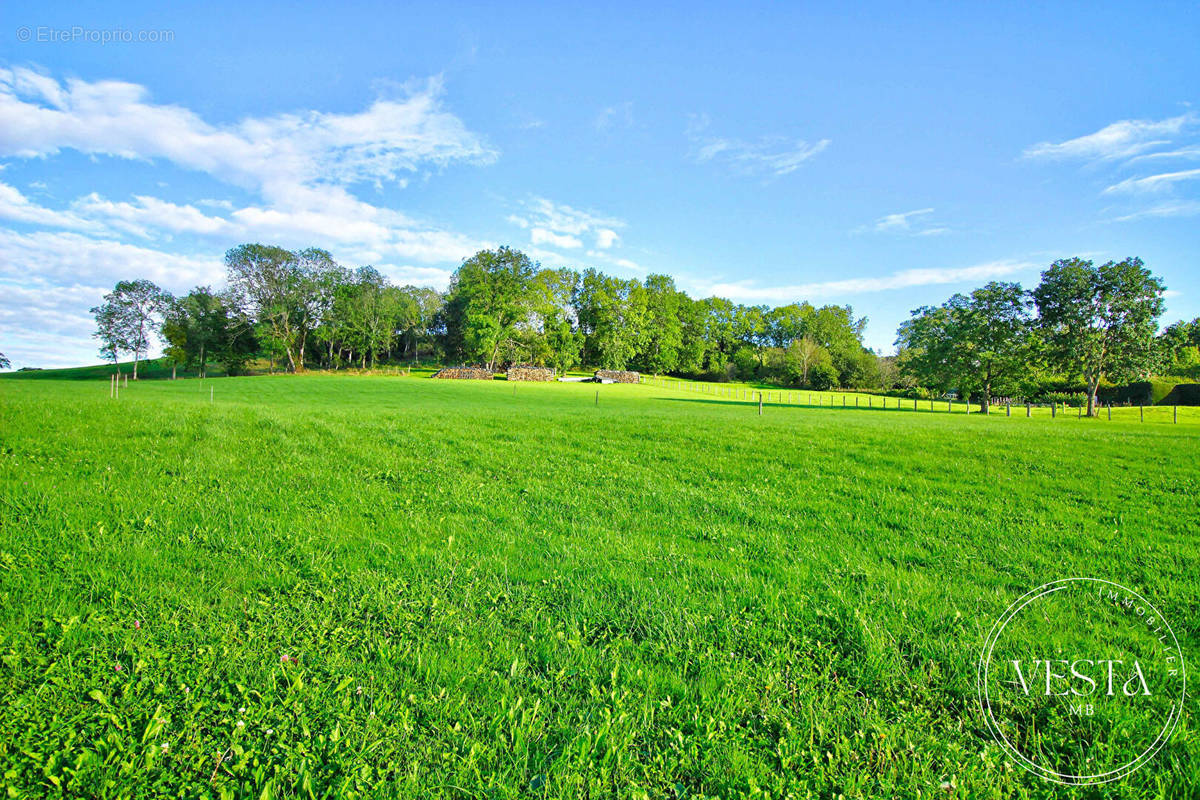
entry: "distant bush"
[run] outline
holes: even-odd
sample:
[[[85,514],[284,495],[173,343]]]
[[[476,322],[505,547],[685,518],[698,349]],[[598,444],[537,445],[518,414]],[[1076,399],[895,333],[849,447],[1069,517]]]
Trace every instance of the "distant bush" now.
[[[819,391],[826,391],[832,389],[837,385],[839,378],[839,372],[831,363],[819,363],[811,368],[809,372],[809,383],[812,388]]]

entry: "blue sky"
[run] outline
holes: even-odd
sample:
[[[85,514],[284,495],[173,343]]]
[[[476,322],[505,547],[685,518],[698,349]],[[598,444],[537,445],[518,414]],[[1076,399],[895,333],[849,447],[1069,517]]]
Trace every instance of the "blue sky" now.
[[[666,272],[693,296],[723,295],[745,303],[845,303],[869,318],[867,344],[890,353],[896,327],[912,309],[997,278],[1035,285],[1039,271],[1057,258],[1081,254],[1100,260],[1138,254],[1169,286],[1167,322],[1200,315],[1200,46],[1200,12],[1194,4],[1067,5],[1036,9],[977,4],[738,5],[414,5],[354,3],[346,7],[210,2],[188,10],[169,3],[10,3],[0,10],[0,347],[18,366],[64,366],[98,361],[88,310],[117,279],[147,277],[174,291],[223,282],[223,251],[246,240],[328,248],[344,265],[374,264],[397,281],[442,287],[459,261],[480,247],[511,243],[548,266],[595,267],[626,278]]]

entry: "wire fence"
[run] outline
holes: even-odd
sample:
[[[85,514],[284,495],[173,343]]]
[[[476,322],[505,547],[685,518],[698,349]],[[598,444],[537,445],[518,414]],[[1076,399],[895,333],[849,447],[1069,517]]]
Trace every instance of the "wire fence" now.
[[[1010,398],[995,398],[982,410],[975,404],[952,398],[920,399],[887,396],[851,391],[813,391],[779,388],[761,388],[743,385],[691,381],[662,376],[641,375],[639,381],[643,385],[707,396],[720,400],[756,405],[759,414],[768,406],[790,406],[812,408],[830,408],[952,414],[1016,417],[1038,417],[1083,419],[1087,416],[1086,404],[1013,402]],[[1180,406],[1131,405],[1097,404],[1095,418],[1105,420],[1180,423]],[[1186,422],[1200,422],[1200,412],[1185,406],[1184,417]]]

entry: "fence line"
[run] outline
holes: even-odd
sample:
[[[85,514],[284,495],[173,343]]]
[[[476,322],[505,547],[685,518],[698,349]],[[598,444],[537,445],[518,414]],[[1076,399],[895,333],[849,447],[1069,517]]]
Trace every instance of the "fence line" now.
[[[758,403],[759,412],[761,416],[764,403],[800,407],[825,407],[821,392],[817,392],[816,401],[812,392],[807,393],[808,403],[801,402],[803,392],[787,390],[754,389],[744,386],[730,386],[718,383],[687,381],[671,377],[640,375],[639,384],[681,391]],[[972,411],[972,403],[960,401],[965,415],[982,413],[989,417],[993,406],[1003,407],[1005,417],[1012,417],[1012,398],[993,398],[984,412]],[[855,395],[854,408],[861,408],[860,403],[863,392],[824,392],[829,398],[829,407],[835,407],[835,397],[841,395],[841,408],[848,408],[848,395]],[[1035,405],[1039,408],[1049,407],[1051,419],[1056,419],[1060,410],[1065,414],[1070,407],[1065,401]],[[868,403],[866,408],[873,409],[876,396],[881,400],[883,409],[888,410],[888,396],[867,394]],[[1112,420],[1113,403],[1102,403],[1097,406],[1097,419],[1101,410],[1106,410],[1108,420]],[[946,398],[946,413],[955,413],[954,399]],[[1172,405],[1172,424],[1178,424],[1178,403]],[[1031,418],[1035,404],[1025,401],[1026,418]],[[896,398],[896,411],[907,410],[902,398]],[[1145,404],[1139,404],[1139,421],[1145,422]],[[1084,404],[1075,405],[1077,419],[1082,419]],[[919,400],[914,397],[911,412],[920,413]],[[937,413],[934,399],[930,399],[928,413]],[[1131,408],[1132,404],[1121,406]]]

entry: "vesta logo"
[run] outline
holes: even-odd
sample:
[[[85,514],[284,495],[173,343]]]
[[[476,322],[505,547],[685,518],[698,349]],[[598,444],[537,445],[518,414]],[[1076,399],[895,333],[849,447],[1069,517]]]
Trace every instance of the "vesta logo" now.
[[[1098,693],[1110,697],[1121,695],[1128,697],[1152,695],[1139,661],[1134,660],[1128,669],[1122,660],[1102,659],[1052,660],[1035,659],[1029,662],[1014,658],[1011,662],[1015,678],[1009,682],[1026,695],[1039,692],[1047,696],[1092,696]]]
[[[998,746],[1015,764],[1047,780],[1074,785],[1098,784],[1119,780],[1153,759],[1168,744],[1181,716],[1186,686],[1186,671],[1180,648],[1167,620],[1144,596],[1111,581],[1093,578],[1068,578],[1045,584],[1012,601],[988,634],[979,661],[978,686],[981,715]]]

